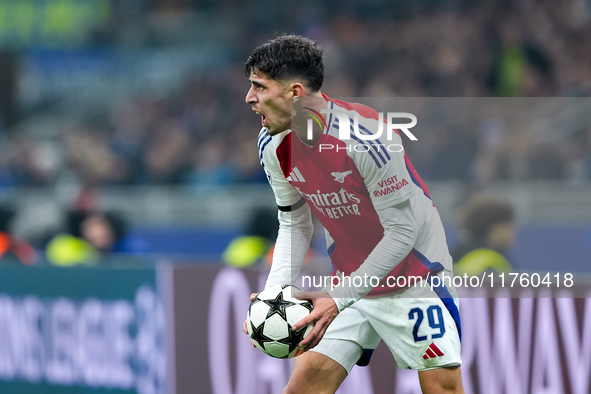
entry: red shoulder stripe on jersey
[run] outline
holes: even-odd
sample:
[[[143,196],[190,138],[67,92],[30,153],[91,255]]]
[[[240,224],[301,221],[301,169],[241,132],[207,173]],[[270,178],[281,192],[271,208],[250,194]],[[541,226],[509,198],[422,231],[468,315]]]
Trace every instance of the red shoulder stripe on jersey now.
[[[283,173],[286,178],[288,177],[291,171],[291,159],[290,161],[291,153],[291,132],[287,135],[286,135],[276,149],[276,155],[278,159]]]
[[[355,111],[363,117],[377,120],[379,117],[379,113],[374,109],[365,105],[357,103],[350,103],[342,100],[332,99],[324,94],[322,95],[326,101],[332,102],[337,105],[347,110]],[[398,130],[394,129],[397,134],[399,134]],[[383,118],[384,122],[386,123],[387,119]]]
[[[430,200],[431,198],[430,194],[425,184],[417,172],[408,158],[405,153],[404,157],[407,168],[408,171],[411,176],[412,181],[419,187],[423,190],[424,193]]]

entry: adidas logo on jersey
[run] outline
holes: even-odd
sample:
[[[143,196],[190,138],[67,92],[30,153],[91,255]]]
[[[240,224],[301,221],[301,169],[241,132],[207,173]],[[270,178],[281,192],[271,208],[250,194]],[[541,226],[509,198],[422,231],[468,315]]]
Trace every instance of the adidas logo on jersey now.
[[[346,176],[351,174],[352,172],[350,169],[349,171],[343,172],[332,172],[331,174],[334,178],[334,180],[340,183],[343,183]]]
[[[426,359],[430,359],[443,356],[445,354],[433,343],[431,343],[427,349],[425,353],[422,358],[426,360]]]
[[[289,175],[286,179],[290,182],[306,182],[300,171],[296,168],[298,167],[294,167]]]

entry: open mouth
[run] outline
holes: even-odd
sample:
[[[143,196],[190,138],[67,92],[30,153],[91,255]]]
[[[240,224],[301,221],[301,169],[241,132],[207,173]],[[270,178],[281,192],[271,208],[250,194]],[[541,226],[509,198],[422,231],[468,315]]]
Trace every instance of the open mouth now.
[[[253,111],[255,111],[255,113],[261,116],[261,123],[264,128],[266,125],[266,116],[260,112],[256,110],[253,107]]]

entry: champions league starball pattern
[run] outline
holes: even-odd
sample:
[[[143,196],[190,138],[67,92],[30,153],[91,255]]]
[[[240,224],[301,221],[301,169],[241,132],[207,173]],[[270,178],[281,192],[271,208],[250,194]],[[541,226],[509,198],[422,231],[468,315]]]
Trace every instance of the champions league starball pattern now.
[[[293,325],[311,312],[314,307],[310,301],[297,299],[292,296],[301,290],[293,285],[273,285],[258,294],[249,307],[247,317],[247,326],[251,341],[258,349],[275,358],[292,358],[304,352],[298,345],[309,333],[313,327],[312,323],[296,331],[292,329]]]

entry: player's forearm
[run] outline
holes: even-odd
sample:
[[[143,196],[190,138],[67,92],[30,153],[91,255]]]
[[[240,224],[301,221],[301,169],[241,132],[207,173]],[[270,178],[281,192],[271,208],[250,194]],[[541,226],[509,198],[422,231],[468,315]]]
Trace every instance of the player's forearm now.
[[[272,266],[265,285],[266,288],[276,284],[294,284],[304,263],[313,233],[313,226],[308,207],[305,205],[292,212],[279,212],[279,218],[280,226],[274,250]]]
[[[380,213],[386,215],[387,219],[381,221],[385,228],[384,236],[367,258],[356,271],[351,274],[351,281],[341,282],[347,286],[341,285],[329,292],[340,311],[369,293],[372,289],[370,282],[376,283],[376,277],[380,281],[388,275],[411,251],[415,243],[418,231],[410,201],[406,201],[398,206],[385,209]],[[361,286],[355,286],[350,284],[361,284]]]

